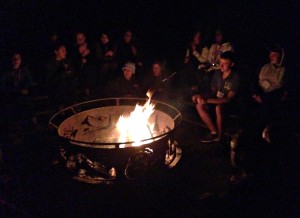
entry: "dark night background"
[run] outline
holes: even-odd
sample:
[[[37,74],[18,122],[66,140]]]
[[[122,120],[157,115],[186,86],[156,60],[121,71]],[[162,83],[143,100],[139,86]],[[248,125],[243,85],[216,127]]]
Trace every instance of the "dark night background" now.
[[[74,33],[79,30],[87,33],[88,40],[94,43],[102,31],[109,31],[115,41],[121,38],[124,31],[129,28],[133,30],[142,49],[147,65],[156,58],[166,58],[171,68],[179,69],[183,63],[186,46],[195,30],[201,29],[206,43],[211,44],[216,29],[220,28],[225,32],[225,36],[234,46],[242,72],[251,76],[258,74],[258,69],[268,61],[268,47],[275,42],[285,48],[289,75],[297,86],[299,75],[300,0],[274,1],[253,0],[249,1],[219,0],[187,0],[183,1],[167,0],[154,1],[86,0],[0,0],[0,74],[9,63],[13,52],[20,51],[33,74],[38,77],[44,73],[43,68],[46,62],[47,44],[51,33],[57,32],[69,47],[74,46]],[[144,184],[137,187],[133,184],[116,184],[116,186],[91,186],[71,180],[63,170],[53,167],[47,153],[50,149],[46,146],[52,142],[47,124],[49,119],[45,121],[46,130],[28,134],[24,144],[16,145],[16,162],[11,182],[0,186],[0,206],[15,209],[38,216],[87,217],[86,212],[93,216],[103,213],[103,207],[108,215],[115,216],[132,215],[132,210],[136,216],[145,216],[144,211],[149,212],[148,216],[167,215],[171,217],[186,214],[197,216],[202,215],[202,210],[224,215],[214,206],[222,205],[229,218],[231,214],[243,214],[251,218],[252,208],[264,211],[260,216],[268,216],[276,215],[276,206],[282,206],[285,215],[289,214],[289,209],[293,207],[295,214],[300,211],[297,205],[289,205],[293,196],[299,200],[299,196],[290,185],[278,188],[277,183],[281,184],[282,178],[261,184],[260,178],[234,190],[232,197],[234,204],[224,204],[230,202],[224,193],[228,191],[229,157],[219,145],[205,146],[196,143],[202,130],[199,126],[184,121],[179,129],[178,139],[184,142],[183,147],[184,155],[180,164],[174,171],[165,173],[166,177],[149,186]],[[224,197],[222,201],[218,198],[200,207],[200,194],[211,192]],[[2,202],[3,199],[13,203],[13,207]],[[274,196],[285,196],[289,197],[275,200]],[[192,116],[191,120],[197,122],[200,118]],[[290,184],[300,183],[292,178]],[[271,157],[269,150],[265,152]],[[272,167],[272,172],[278,171]],[[294,175],[293,171],[287,175]]]
[[[1,33],[0,44],[2,56],[14,50],[21,50],[27,59],[32,61],[43,55],[45,47],[45,43],[52,32],[58,32],[68,43],[73,42],[75,31],[81,30],[86,32],[90,41],[95,41],[102,30],[108,30],[112,35],[114,39],[118,39],[126,28],[133,29],[143,49],[145,56],[150,59],[158,57],[168,57],[170,61],[177,62],[184,54],[184,49],[193,31],[200,28],[203,32],[204,38],[207,43],[212,42],[214,29],[219,28],[224,30],[228,39],[234,44],[237,52],[244,63],[258,65],[265,61],[266,49],[271,43],[278,43],[286,49],[291,63],[297,60],[297,53],[299,33],[299,2],[295,0],[289,1],[244,1],[224,0],[202,1],[198,0],[174,1],[169,0],[159,1],[119,1],[115,0],[105,1],[96,0],[82,1],[77,0],[69,1],[55,0],[51,1],[15,0],[9,1],[3,0],[1,4]]]

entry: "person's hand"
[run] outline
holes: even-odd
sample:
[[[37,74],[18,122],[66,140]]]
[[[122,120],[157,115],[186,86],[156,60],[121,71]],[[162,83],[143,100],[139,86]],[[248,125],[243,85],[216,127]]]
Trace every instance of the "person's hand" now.
[[[137,50],[135,46],[132,46],[131,49],[134,56],[136,56],[137,52]]]
[[[113,55],[113,51],[110,50],[106,52],[105,56],[108,57],[112,57]]]
[[[253,95],[252,97],[255,101],[259,103],[263,103],[263,102],[260,95]]]
[[[195,51],[196,49],[196,45],[194,44],[192,44],[192,51]]]
[[[82,58],[82,60],[81,60],[83,64],[87,63],[87,59],[86,58]]]
[[[186,64],[189,62],[189,58],[187,56],[184,61],[185,65]]]
[[[192,86],[189,88],[193,91],[197,91],[198,90],[198,86],[196,85]]]
[[[28,95],[29,93],[28,89],[23,89],[22,91],[21,89],[21,94],[24,95]]]
[[[200,97],[202,98],[197,98],[197,103],[204,104],[208,103],[207,102],[207,99]]]
[[[200,101],[198,100],[202,98],[201,95],[197,94],[199,95],[196,95],[192,96],[192,101],[195,103],[200,103],[197,101]]]

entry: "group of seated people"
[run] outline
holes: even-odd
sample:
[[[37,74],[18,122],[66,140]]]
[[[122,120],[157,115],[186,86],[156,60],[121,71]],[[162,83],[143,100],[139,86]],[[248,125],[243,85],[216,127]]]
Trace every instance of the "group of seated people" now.
[[[198,93],[192,96],[192,100],[196,105],[197,112],[210,131],[208,135],[202,139],[202,142],[207,143],[214,142],[222,140],[224,133],[223,127],[224,119],[224,115],[229,114],[233,109],[235,104],[237,104],[236,97],[239,91],[240,81],[240,75],[234,69],[235,62],[234,53],[231,51],[221,52],[220,58],[218,64],[220,68],[213,73],[209,88],[203,91],[198,90]],[[282,108],[282,102],[286,101],[288,93],[286,87],[286,71],[283,64],[284,56],[284,50],[277,46],[270,48],[269,60],[271,61],[263,66],[260,71],[258,81],[253,87],[250,93],[254,103],[257,106],[255,111],[252,112],[257,120],[250,121],[257,124],[257,128],[262,128],[266,125],[277,121],[279,116],[284,116],[281,110]],[[215,112],[213,117],[211,111]],[[250,117],[251,110],[248,116]]]
[[[102,33],[99,40],[93,48],[88,42],[85,33],[79,32],[75,34],[76,47],[68,50],[66,45],[54,37],[51,49],[52,53],[45,65],[46,74],[42,85],[48,95],[56,100],[58,104],[64,106],[76,102],[78,94],[96,97],[144,97],[148,89],[155,90],[155,99],[166,100],[180,87],[171,86],[170,80],[165,80],[168,76],[164,61],[153,61],[149,74],[143,74],[145,67],[134,39],[132,31],[128,30],[124,34],[122,39],[119,43],[113,44],[108,34]],[[223,34],[219,29],[215,35],[215,42],[209,47],[202,43],[200,31],[196,32],[187,48],[183,68],[180,72],[180,83],[189,87],[192,91],[190,97],[195,104],[200,117],[211,132],[201,141],[206,142],[213,142],[220,141],[224,135],[223,124],[224,116],[238,93],[240,84],[239,74],[235,69],[235,55],[231,43],[224,40]],[[263,119],[274,113],[274,108],[288,96],[284,88],[285,68],[283,64],[284,56],[284,50],[278,46],[270,48],[270,62],[262,67],[255,87],[252,93],[253,101],[260,105]],[[1,74],[1,95],[10,97],[25,96],[30,95],[30,87],[35,85],[28,69],[24,66],[21,53],[14,53],[12,59],[10,71]],[[213,109],[215,116],[211,116]]]

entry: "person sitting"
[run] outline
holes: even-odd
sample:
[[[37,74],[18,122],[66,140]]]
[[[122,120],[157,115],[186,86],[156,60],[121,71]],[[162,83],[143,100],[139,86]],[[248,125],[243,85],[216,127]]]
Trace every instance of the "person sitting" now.
[[[278,46],[274,46],[270,49],[269,58],[270,62],[264,65],[261,69],[259,75],[258,82],[255,86],[252,97],[256,103],[260,104],[261,119],[267,122],[274,118],[278,117],[280,113],[280,109],[281,103],[285,101],[288,95],[285,82],[286,74],[286,69],[283,62],[285,53],[283,49]]]
[[[109,78],[113,78],[113,75],[109,75],[109,74],[113,74],[115,70],[116,72],[117,67],[117,63],[115,61],[115,51],[114,46],[111,41],[109,35],[106,33],[102,33],[100,39],[98,43],[96,43],[96,50],[95,48],[96,53],[96,57],[100,64],[100,72],[102,81],[106,81],[108,77]]]
[[[127,30],[124,34],[123,39],[122,38],[121,42],[117,43],[116,48],[116,56],[119,66],[123,66],[126,62],[132,62],[136,64],[136,66],[141,67],[143,67],[143,63],[142,63],[139,50],[134,39],[133,33],[131,30]]]
[[[143,92],[145,93],[149,90],[154,90],[153,99],[163,100],[167,99],[169,92],[170,85],[169,80],[163,81],[167,77],[163,67],[162,63],[158,61],[157,61],[152,64],[151,72],[144,78],[143,85]]]
[[[27,67],[25,67],[23,63],[23,59],[20,53],[16,53],[12,55],[11,70],[6,73],[2,76],[2,81],[1,92],[7,97],[12,97],[12,98],[21,96],[25,96],[29,95],[30,88],[34,85],[34,83],[30,72]]]
[[[194,87],[200,84],[200,86],[202,85],[203,69],[207,68],[208,56],[208,48],[206,47],[202,41],[202,35],[200,31],[197,31],[193,36],[192,40],[188,46],[187,48],[184,62],[185,64],[182,81],[190,87]],[[202,89],[202,86],[198,88]]]
[[[212,80],[211,87],[211,91],[207,96],[198,94],[192,97],[192,101],[196,104],[196,108],[202,120],[207,126],[210,131],[210,133],[203,139],[200,141],[207,143],[220,141],[223,133],[222,126],[223,128],[223,117],[226,112],[226,107],[228,110],[228,105],[236,96],[238,91],[239,85],[239,75],[233,71],[234,61],[234,53],[228,51],[221,54],[220,63],[220,71],[215,72]],[[209,112],[211,105],[214,108],[216,116],[216,125],[215,125]]]
[[[79,90],[82,90],[85,94],[85,95],[89,96],[91,91],[95,88],[97,80],[96,77],[95,62],[93,53],[88,44],[87,41],[85,33],[81,32],[77,32],[79,33],[76,33],[76,49],[73,60],[75,67],[75,69],[78,75],[80,83],[78,84],[79,86]]]
[[[221,54],[227,51],[232,51],[233,53],[233,48],[230,42],[224,42],[224,36],[222,32],[223,31],[217,30],[215,36],[215,43],[212,44],[209,50],[208,59],[209,63],[211,67],[207,70],[210,71],[215,70],[219,70],[220,68],[220,58]]]
[[[65,101],[69,102],[71,100],[70,97],[71,95],[73,98],[76,91],[76,74],[73,66],[71,61],[67,57],[67,50],[64,44],[57,44],[54,50],[54,56],[50,59],[46,65],[47,73],[47,87],[49,95],[57,100],[60,99],[63,101],[59,103],[64,103]]]
[[[134,76],[135,74],[135,64],[131,62],[127,62],[122,69],[123,71],[123,75],[118,78],[110,84],[107,90],[108,91],[107,95],[113,97],[140,97],[142,93],[141,91],[141,87],[139,83]]]
[[[32,89],[35,85],[32,78],[31,74],[27,67],[25,67],[22,55],[19,53],[14,53],[12,57],[11,65],[10,70],[3,74],[1,80],[1,112],[1,117],[0,117],[5,124],[5,126],[9,126],[16,121],[20,127],[24,124],[28,124],[31,123],[30,119],[33,118],[33,111],[30,102],[30,98]]]

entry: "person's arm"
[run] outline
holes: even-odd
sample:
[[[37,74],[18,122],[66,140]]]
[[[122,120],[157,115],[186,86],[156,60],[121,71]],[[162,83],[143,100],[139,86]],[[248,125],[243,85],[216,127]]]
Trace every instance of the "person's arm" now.
[[[197,59],[200,63],[206,63],[208,60],[208,55],[209,51],[207,47],[206,47],[202,48],[201,53],[199,53],[199,52],[195,50],[194,49],[193,54]]]
[[[110,44],[109,44],[105,52],[103,49],[102,51],[99,45],[99,51],[97,51],[102,53],[99,53],[98,58],[100,60],[104,60],[106,61],[113,60],[115,56],[115,49],[114,45]]]
[[[215,63],[214,62],[213,54],[214,52],[214,44],[212,45],[211,46],[209,50],[208,57],[208,62],[211,64]]]
[[[279,89],[283,87],[285,75],[285,70],[284,70],[282,71],[281,71],[276,79],[276,80],[271,81],[272,90],[273,89]]]
[[[188,49],[187,48],[184,62],[186,65],[189,61],[190,57],[190,50]]]
[[[236,93],[232,91],[229,91],[227,97],[223,98],[210,98],[206,99],[206,103],[213,104],[222,104],[231,102],[231,101],[236,95]]]
[[[231,102],[231,101],[236,95],[236,93],[232,91],[228,91],[230,92],[228,93],[227,97],[221,98],[206,98],[208,99],[202,98],[197,98],[197,102],[203,104],[225,104]]]
[[[230,51],[234,52],[234,49],[231,43],[229,42],[223,44],[224,48],[222,52]]]

